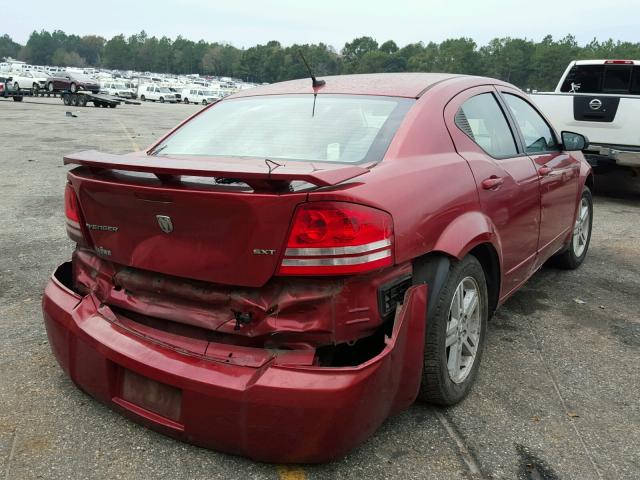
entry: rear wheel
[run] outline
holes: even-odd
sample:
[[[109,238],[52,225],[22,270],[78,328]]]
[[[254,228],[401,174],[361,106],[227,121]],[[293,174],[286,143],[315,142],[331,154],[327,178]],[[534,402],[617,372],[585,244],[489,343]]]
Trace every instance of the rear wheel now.
[[[109,106],[109,108],[116,108],[116,104],[114,103],[110,103]]]
[[[145,95],[141,95],[140,98],[140,100],[144,102],[145,100],[146,102],[146,98]]]
[[[160,97],[159,101],[161,102],[159,103],[164,103],[165,101],[164,97]]]
[[[19,88],[19,84],[18,82],[14,82],[14,88],[16,91],[19,90],[20,86]]]
[[[53,91],[54,93],[54,86],[53,82],[49,82],[47,85],[47,90],[52,93]]]
[[[40,87],[38,83],[33,83],[32,88],[32,92],[33,96],[38,96]]]
[[[182,101],[186,104],[189,104],[188,98],[186,98]]]
[[[71,83],[69,89],[71,93],[76,93],[77,91],[77,87],[75,83]]]
[[[207,103],[206,99],[203,99],[202,101],[202,105],[207,105]]]
[[[554,257],[552,263],[561,268],[568,269],[576,269],[581,265],[586,257],[590,241],[592,228],[593,214],[593,204],[591,190],[585,185],[583,191],[577,213],[572,236],[564,251]]]
[[[427,321],[427,328],[422,379],[419,395],[421,400],[440,405],[452,405],[461,401],[469,392],[476,379],[485,341],[488,313],[488,291],[483,269],[476,257],[468,256],[459,262],[452,263],[448,276],[437,297],[429,300],[436,303]]]

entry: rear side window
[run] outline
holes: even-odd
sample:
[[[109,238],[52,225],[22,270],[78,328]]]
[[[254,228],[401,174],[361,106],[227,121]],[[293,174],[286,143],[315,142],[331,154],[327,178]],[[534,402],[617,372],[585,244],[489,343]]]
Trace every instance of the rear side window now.
[[[526,153],[538,153],[552,151],[556,151],[560,149],[552,130],[540,114],[528,103],[522,99],[512,94],[505,93],[504,98],[516,121],[524,138]]]
[[[455,124],[487,153],[494,157],[505,157],[514,156],[518,154],[513,134],[503,112],[492,93],[484,93],[466,100],[455,115]]]

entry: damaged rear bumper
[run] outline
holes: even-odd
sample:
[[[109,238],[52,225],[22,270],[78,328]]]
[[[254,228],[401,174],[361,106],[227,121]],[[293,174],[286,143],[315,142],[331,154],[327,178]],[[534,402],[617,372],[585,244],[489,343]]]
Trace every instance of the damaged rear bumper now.
[[[414,401],[419,388],[423,357],[426,302],[426,285],[416,285],[407,290],[403,306],[398,307],[391,335],[380,353],[364,363],[353,367],[324,367],[315,365],[296,351],[265,357],[265,349],[244,347],[233,349],[226,345],[208,343],[199,354],[192,347],[179,348],[148,337],[137,330],[129,328],[126,321],[90,294],[83,297],[66,286],[59,273],[70,264],[65,264],[56,271],[47,285],[43,298],[43,310],[46,328],[52,349],[60,365],[81,389],[138,422],[166,434],[194,444],[267,462],[302,463],[325,462],[343,456],[370,436],[387,417],[407,407]]]

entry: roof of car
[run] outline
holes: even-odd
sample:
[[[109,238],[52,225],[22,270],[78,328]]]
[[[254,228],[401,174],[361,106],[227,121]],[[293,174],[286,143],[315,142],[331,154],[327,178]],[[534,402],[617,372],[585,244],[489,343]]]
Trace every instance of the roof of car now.
[[[376,74],[365,74],[317,77],[325,81],[325,85],[315,89],[318,94],[355,94],[406,97],[411,98],[418,98],[426,89],[435,84],[453,78],[462,76],[455,74],[433,73],[380,73]],[[263,95],[294,94],[314,93],[311,78],[300,79],[276,83],[244,90],[233,95],[233,98]]]

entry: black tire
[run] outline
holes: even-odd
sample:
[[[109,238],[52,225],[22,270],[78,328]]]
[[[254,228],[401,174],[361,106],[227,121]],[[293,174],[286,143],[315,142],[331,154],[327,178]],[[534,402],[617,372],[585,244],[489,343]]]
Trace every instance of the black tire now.
[[[71,98],[72,105],[77,107],[78,105],[79,107],[80,100],[79,95],[73,95]]]
[[[65,94],[64,96],[63,94],[63,101],[64,105],[70,106],[72,103],[72,99],[70,95],[69,94]]]
[[[77,88],[76,84],[72,82],[70,85],[69,90],[70,92],[75,94],[77,92]]]
[[[16,102],[22,102],[23,98],[23,96],[14,96],[13,99]]]
[[[447,406],[456,404],[466,397],[476,379],[485,343],[488,315],[488,291],[484,271],[478,260],[472,256],[467,256],[461,261],[451,263],[448,275],[436,297],[429,299],[436,304],[431,310],[427,323],[422,379],[418,398],[423,401],[439,405]],[[473,284],[478,294],[477,323],[479,330],[475,357],[470,365],[464,371],[465,376],[454,381],[449,371],[447,359],[451,347],[446,346],[447,332],[453,300],[459,285],[463,282]],[[463,332],[466,332],[467,319],[463,321],[465,326]],[[462,336],[454,333],[454,339]],[[458,374],[462,374],[463,370],[457,369]]]
[[[189,104],[188,98],[186,98],[182,101],[186,104]]]
[[[55,92],[54,91],[54,86],[53,82],[49,82],[47,85],[47,90],[51,93]]]
[[[39,95],[39,91],[40,87],[39,84],[35,83],[33,83],[32,88],[32,94],[33,96],[37,96]]]
[[[160,97],[159,99],[160,103],[164,103],[165,101],[164,97]]]
[[[140,98],[140,100],[144,102],[145,100],[146,102],[146,98],[145,95],[141,95]]]
[[[100,107],[100,102],[94,101],[93,103],[94,107]]]
[[[576,220],[574,223],[574,229],[568,244],[560,253],[553,257],[551,263],[558,268],[567,269],[577,269],[583,262],[587,254],[591,238],[593,219],[593,203],[592,194],[588,186],[584,185],[583,191],[576,215]],[[586,222],[583,222],[579,228],[578,222],[582,209],[583,205],[587,208],[588,218]],[[578,246],[574,240],[577,234],[581,240],[576,239]],[[578,252],[580,243],[584,248]]]
[[[203,99],[202,101],[202,105],[205,106],[207,105],[207,103],[206,99]]]
[[[20,87],[18,82],[14,82],[14,89],[17,91],[19,91]]]
[[[112,103],[108,104],[109,108],[116,108],[117,105],[115,103]]]
[[[81,107],[85,107],[87,103],[87,98],[85,95],[81,95],[79,96],[78,105]]]

